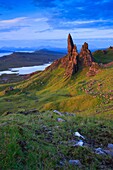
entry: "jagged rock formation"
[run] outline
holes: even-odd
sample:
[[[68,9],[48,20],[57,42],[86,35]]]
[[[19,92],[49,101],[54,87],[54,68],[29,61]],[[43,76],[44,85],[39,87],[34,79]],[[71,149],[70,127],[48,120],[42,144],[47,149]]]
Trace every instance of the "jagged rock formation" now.
[[[67,41],[68,45],[67,50],[68,50],[68,54],[64,57],[53,62],[54,63],[45,70],[51,69],[49,70],[54,70],[56,68],[60,65],[60,67],[66,68],[65,69],[65,74],[63,74],[67,77],[70,77],[78,71],[78,54],[76,45],[74,45],[71,35],[69,33]]]
[[[68,48],[67,46],[68,53],[66,61],[62,62],[64,63],[65,62],[66,63],[66,67],[65,76],[69,77],[74,74],[78,71],[78,55],[79,55],[77,51],[77,47],[76,46],[73,42],[71,35],[69,33],[67,42],[68,44]]]
[[[72,55],[72,53],[74,45],[71,35],[69,33],[67,42],[68,44],[68,48],[67,46],[68,50],[68,54],[71,55]]]
[[[88,76],[92,76],[96,74],[97,73],[99,69],[99,65],[97,63],[93,62],[93,60],[91,52],[88,48],[88,43],[87,45],[86,41],[82,47],[80,54],[78,54],[76,45],[73,42],[73,40],[70,34],[68,35],[67,44],[68,44],[67,48],[68,54],[64,57],[55,61],[54,61],[52,65],[46,68],[47,71],[48,69],[52,71],[53,70],[59,67],[61,67],[65,69],[65,74],[64,74],[67,78],[70,77],[76,73],[79,69],[79,65],[80,67],[80,68],[87,67],[89,67],[89,72],[87,74]]]
[[[82,44],[82,48],[79,56],[80,61],[82,65],[88,67],[92,65],[93,60],[91,52],[88,48],[88,44],[85,42],[83,46]]]
[[[69,60],[66,70],[66,71],[65,75],[68,76],[70,76],[74,74],[78,71],[78,54],[76,45],[74,45],[72,49],[72,50],[71,54],[68,54]]]

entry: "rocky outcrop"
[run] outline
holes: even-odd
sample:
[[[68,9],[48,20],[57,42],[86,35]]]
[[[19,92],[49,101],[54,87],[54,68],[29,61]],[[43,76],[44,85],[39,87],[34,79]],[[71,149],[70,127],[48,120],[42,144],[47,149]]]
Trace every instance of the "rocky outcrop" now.
[[[99,72],[100,68],[99,64],[95,62],[92,62],[92,65],[91,65],[87,74],[87,76],[94,76]]]
[[[68,41],[67,39],[68,45],[68,53],[67,57],[66,66],[65,76],[69,77],[76,73],[78,70],[78,55],[80,54],[78,54],[76,45],[73,43],[73,40],[70,34],[68,36]]]
[[[65,69],[65,71],[64,76],[69,77],[70,77],[78,71],[78,55],[80,54],[78,54],[76,45],[74,45],[71,35],[69,33],[67,41],[68,45],[67,50],[68,50],[68,54],[64,57],[53,62],[54,63],[45,69],[48,70],[48,69],[52,71],[53,70],[59,67],[59,66]]]
[[[74,45],[71,35],[69,33],[67,41],[68,47],[67,46],[68,50],[68,54],[71,55],[72,55],[72,53]]]
[[[83,46],[82,44],[82,47],[79,57],[81,65],[84,66],[88,67],[92,65],[92,62],[93,60],[91,52],[88,48],[88,44],[85,42]]]
[[[75,44],[72,51],[72,55],[67,56],[69,57],[69,59],[66,70],[65,74],[66,76],[70,76],[74,74],[78,71],[78,54],[77,49]]]
[[[66,76],[68,78],[72,76],[73,75],[78,72],[79,68],[82,69],[84,67],[89,67],[89,70],[87,74],[88,76],[92,76],[96,74],[97,73],[99,69],[99,65],[97,63],[93,62],[93,58],[91,52],[88,48],[88,42],[87,44],[86,41],[82,47],[80,54],[78,54],[76,45],[73,42],[73,40],[70,34],[68,35],[67,44],[68,44],[67,49],[68,52],[66,56],[53,62],[54,63],[45,69],[47,70],[49,69],[51,71],[59,67],[64,68],[65,70],[64,76]]]
[[[46,71],[49,70],[51,71],[57,68],[58,68],[58,67],[61,63],[61,61],[64,57],[63,58],[55,60],[52,64],[45,69]]]

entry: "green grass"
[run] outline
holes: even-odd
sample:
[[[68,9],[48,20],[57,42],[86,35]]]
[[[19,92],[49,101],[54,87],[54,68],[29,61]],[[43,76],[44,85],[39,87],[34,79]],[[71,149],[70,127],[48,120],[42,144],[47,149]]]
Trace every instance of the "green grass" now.
[[[66,121],[61,123],[56,121],[59,116],[52,112],[47,112],[41,113],[37,113],[30,115],[13,114],[6,116],[1,116],[0,123],[0,150],[1,148],[0,155],[0,168],[3,170],[11,170],[13,169],[18,170],[27,169],[32,170],[32,169],[36,170],[37,169],[41,170],[46,169],[44,170],[55,169],[75,169],[77,167],[69,165],[68,161],[71,159],[79,159],[82,165],[81,169],[94,169],[92,170],[100,169],[103,165],[104,169],[109,169],[109,170],[113,168],[112,159],[110,156],[103,156],[95,154],[93,148],[97,148],[99,147],[106,148],[108,143],[112,143],[113,139],[113,125],[112,127],[113,121],[111,120],[106,120],[103,118],[95,118],[97,117],[87,118],[78,116],[64,115],[62,118]],[[78,140],[78,138],[74,136],[74,132],[79,131],[86,138],[85,142],[90,145],[82,147],[74,147],[68,142],[71,140]],[[60,166],[60,161],[64,162],[64,166]]]
[[[64,75],[64,69],[59,66],[59,68],[52,71],[47,71],[41,72],[24,81],[0,85],[0,155],[0,169],[5,170],[24,170],[35,170],[40,169],[38,170],[68,169],[77,169],[67,162],[71,159],[79,159],[82,164],[81,168],[86,170],[109,169],[109,170],[113,169],[113,162],[111,156],[105,156],[94,154],[94,148],[102,147],[102,148],[106,149],[108,143],[113,143],[113,93],[113,67],[101,69],[97,75],[92,77],[87,77],[86,74],[88,70],[87,68],[81,70],[75,75],[67,79]],[[69,140],[77,140],[77,138],[73,135],[75,131],[79,131],[86,139],[87,146],[75,148],[69,144]],[[61,123],[57,122],[58,115],[52,112],[55,109],[64,112],[72,113],[77,116],[64,115],[62,118],[66,121]],[[6,93],[4,92],[10,85],[15,89]],[[20,113],[30,112],[31,114],[26,116]],[[31,109],[37,109],[37,113],[33,114]],[[60,161],[64,163],[63,167],[60,165]],[[8,111],[12,114],[7,115]]]
[[[56,109],[62,111],[75,112],[73,113],[84,115],[84,114],[89,115],[92,113],[90,112],[102,114],[104,112],[108,112],[110,106],[111,111],[112,111],[113,107],[111,107],[112,104],[113,106],[113,85],[112,87],[113,81],[112,75],[113,73],[113,67],[110,68],[102,69],[101,69],[98,75],[91,77],[90,78],[86,76],[87,70],[88,69],[84,69],[71,78],[67,80],[64,76],[64,69],[60,68],[56,69],[51,72],[48,71],[40,73],[36,75],[35,75],[29,79],[19,83],[8,84],[0,86],[0,105],[1,111],[0,109],[0,114],[2,114],[7,111],[13,112],[13,113],[17,112],[21,109],[27,110],[29,109],[33,109],[35,108],[41,111],[49,110],[53,110]],[[13,86],[14,87],[14,91],[10,91],[6,94],[4,93],[5,89],[9,86]],[[112,113],[111,116],[112,118]]]

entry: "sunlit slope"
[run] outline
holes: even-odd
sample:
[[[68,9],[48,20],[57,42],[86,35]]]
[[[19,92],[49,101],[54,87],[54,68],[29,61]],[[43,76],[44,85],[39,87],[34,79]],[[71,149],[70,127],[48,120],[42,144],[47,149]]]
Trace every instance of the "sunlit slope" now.
[[[13,84],[5,85],[1,85],[0,88],[0,102],[1,114],[2,114],[7,111],[13,112],[17,112],[35,108],[39,109],[40,111],[56,109],[67,112],[73,112],[81,114],[84,112],[84,114],[96,114],[102,112],[106,112],[110,109],[112,113],[113,97],[113,67],[105,69],[101,69],[97,76],[89,77],[86,76],[87,70],[87,68],[84,69],[80,71],[76,74],[70,78],[67,79],[64,75],[64,69],[59,66],[58,68],[52,71],[49,70],[39,73],[35,75],[29,79],[22,82]],[[8,86],[13,86],[15,90],[7,92],[5,95],[4,90],[8,88],[7,87]]]

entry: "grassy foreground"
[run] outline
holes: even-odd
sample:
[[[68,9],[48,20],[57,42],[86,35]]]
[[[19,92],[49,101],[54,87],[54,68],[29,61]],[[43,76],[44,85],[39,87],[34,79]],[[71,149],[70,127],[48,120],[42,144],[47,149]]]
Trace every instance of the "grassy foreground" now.
[[[94,152],[96,148],[100,147],[105,149],[107,147],[108,143],[112,143],[113,139],[113,120],[106,120],[102,118],[92,117],[83,117],[77,116],[73,114],[69,114],[67,115],[63,114],[62,119],[66,121],[62,122],[58,122],[57,120],[60,116],[55,113],[51,112],[45,112],[41,113],[37,112],[34,114],[27,115],[19,114],[13,114],[1,116],[0,121],[0,169],[5,170],[38,170],[36,169],[43,170],[59,170],[68,169],[66,170],[73,169],[71,170],[80,169],[89,170],[106,169],[113,170],[113,160],[111,156],[105,155],[99,155]],[[73,146],[73,142],[80,139],[73,134],[77,131],[82,134],[85,138],[84,142],[85,144],[83,147],[79,146],[77,147]],[[80,167],[73,165],[69,165],[69,160],[74,160],[72,159],[81,161],[81,165]]]
[[[106,154],[97,154],[94,149],[101,148],[106,150],[109,143],[113,143],[113,66],[106,68],[101,68],[96,76],[88,77],[86,75],[88,68],[81,70],[75,75],[68,79],[64,75],[65,70],[59,66],[58,68],[51,71],[49,70],[38,73],[26,80],[19,82],[0,85],[0,169],[3,170],[64,170],[73,170],[77,169],[90,170],[113,170],[113,157]],[[84,146],[79,146],[75,147],[75,143],[81,140],[73,134],[77,131],[84,136]],[[79,160],[81,164],[80,166],[70,165],[68,160]],[[64,113],[61,117],[53,112],[55,109]],[[58,122],[59,117],[63,119],[63,122]],[[66,114],[66,112],[72,113],[74,114]]]

